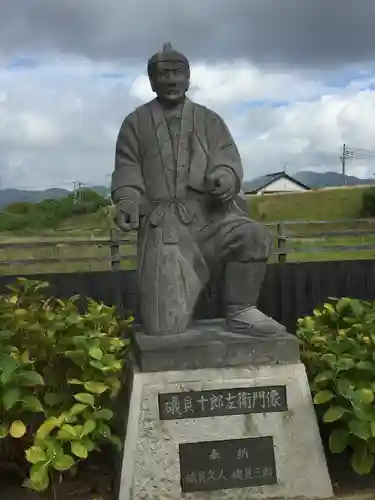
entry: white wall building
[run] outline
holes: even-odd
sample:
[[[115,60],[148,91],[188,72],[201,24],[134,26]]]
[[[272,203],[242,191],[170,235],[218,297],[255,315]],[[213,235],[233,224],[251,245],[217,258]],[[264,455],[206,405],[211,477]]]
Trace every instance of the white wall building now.
[[[256,194],[260,195],[265,194],[280,193],[303,192],[310,190],[310,188],[287,174],[284,172],[276,172],[278,173],[269,174],[244,183],[244,190],[245,194]]]

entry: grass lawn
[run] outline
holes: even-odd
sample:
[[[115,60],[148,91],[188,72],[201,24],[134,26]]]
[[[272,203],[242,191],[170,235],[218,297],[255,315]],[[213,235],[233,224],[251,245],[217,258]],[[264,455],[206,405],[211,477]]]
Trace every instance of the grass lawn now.
[[[250,214],[253,218],[262,220],[266,222],[285,220],[333,220],[353,218],[360,218],[360,213],[362,205],[362,199],[364,191],[374,188],[360,186],[358,187],[351,187],[315,190],[300,193],[257,195],[252,195],[248,196],[248,202]]]

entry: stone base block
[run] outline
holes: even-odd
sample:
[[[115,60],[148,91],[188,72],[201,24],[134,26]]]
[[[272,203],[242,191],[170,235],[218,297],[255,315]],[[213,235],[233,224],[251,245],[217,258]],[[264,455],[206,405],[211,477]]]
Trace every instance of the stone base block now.
[[[135,371],[123,459],[119,500],[209,500],[326,499],[334,496],[303,364],[297,363],[242,367],[216,368],[148,373]],[[251,443],[241,440],[252,438]],[[270,454],[275,457],[273,465]]]
[[[223,319],[197,321],[183,334],[159,336],[151,336],[139,331],[135,333],[135,343],[137,360],[142,372],[152,372],[176,370],[188,370],[204,368],[217,368],[235,366],[242,366],[277,363],[292,363],[299,360],[299,343],[296,337],[286,332],[275,336],[256,337],[228,332]]]

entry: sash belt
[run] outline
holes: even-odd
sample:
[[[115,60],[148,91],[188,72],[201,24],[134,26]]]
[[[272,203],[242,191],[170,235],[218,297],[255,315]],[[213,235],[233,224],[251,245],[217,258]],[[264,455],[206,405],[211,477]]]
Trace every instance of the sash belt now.
[[[182,224],[186,225],[191,223],[194,217],[194,213],[187,207],[188,199],[172,199],[170,200],[154,201],[150,203],[151,207],[151,213],[149,217],[149,221],[152,226],[157,227],[163,223],[165,215],[169,209],[175,209]]]

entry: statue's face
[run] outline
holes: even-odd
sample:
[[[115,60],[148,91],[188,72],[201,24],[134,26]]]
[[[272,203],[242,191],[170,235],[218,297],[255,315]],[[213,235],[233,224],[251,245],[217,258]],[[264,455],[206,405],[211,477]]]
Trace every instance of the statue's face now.
[[[167,104],[177,104],[183,100],[190,84],[190,72],[188,67],[186,64],[178,62],[159,62],[154,66],[152,76],[150,80],[153,91],[158,95],[159,99]]]

